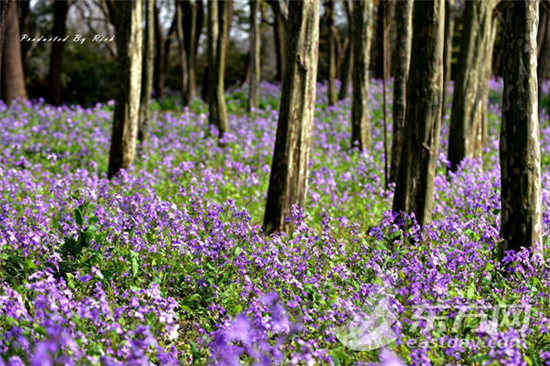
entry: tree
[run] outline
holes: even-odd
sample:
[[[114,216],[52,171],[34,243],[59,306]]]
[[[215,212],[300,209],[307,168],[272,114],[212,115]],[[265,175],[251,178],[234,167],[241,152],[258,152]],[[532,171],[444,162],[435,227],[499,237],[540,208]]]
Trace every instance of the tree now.
[[[183,18],[183,14],[182,3],[180,0],[176,0],[175,4],[176,10],[176,35],[178,43],[178,50],[180,62],[182,73],[182,78],[181,91],[183,102],[183,106],[187,106],[190,101],[187,99],[188,95],[187,89],[188,87],[188,67],[187,63],[188,59],[186,54],[186,50],[184,37]]]
[[[286,61],[285,56],[285,27],[288,16],[288,11],[286,4],[283,0],[267,0],[273,10],[274,18],[274,27],[273,29],[274,33],[277,67],[277,80],[282,81],[285,74],[285,65]]]
[[[353,61],[353,44],[352,40],[353,30],[353,0],[344,0],[344,5],[348,22],[348,30],[344,48],[345,49],[343,63],[341,70],[341,86],[338,99],[343,101],[348,95],[349,87],[349,83],[352,77]]]
[[[535,253],[541,254],[542,250],[541,158],[540,149],[537,92],[537,61],[536,57],[537,45],[536,37],[538,17],[537,1],[518,1],[508,3],[504,45],[505,49],[503,63],[504,90],[502,108],[502,122],[500,136],[501,194],[501,236],[503,241],[500,247],[501,259],[507,250],[519,251],[521,247],[533,247]]]
[[[335,11],[334,0],[325,0],[326,11],[327,27],[329,32],[328,53],[329,62],[328,63],[329,70],[328,75],[328,103],[331,107],[336,104],[337,99],[335,83],[337,63],[336,58],[337,47],[336,42],[336,34],[337,30],[335,24]]]
[[[260,1],[256,0],[250,0],[250,18],[251,36],[250,47],[251,69],[250,89],[248,111],[259,108],[260,96],[260,89],[259,87],[261,75],[260,62],[260,29],[258,19],[258,13]]]
[[[455,2],[454,0],[445,0],[445,28],[444,51],[444,81],[443,94],[442,117],[442,121],[446,114],[447,109],[449,84],[451,79],[452,48],[453,44],[454,28]]]
[[[118,1],[114,2],[117,55],[117,90],[115,100],[114,120],[109,161],[108,177],[111,178],[122,169],[127,169],[134,160],[137,140],[138,120],[140,101],[142,69],[142,17],[143,9],[141,0],[133,1]]]
[[[290,1],[288,12],[286,55],[286,60],[294,60],[286,65],[275,145],[270,177],[264,221],[264,229],[269,233],[285,230],[287,226],[285,219],[290,216],[292,207],[295,203],[303,207],[306,199],[307,189],[308,170],[315,101],[319,38],[319,20],[320,6],[318,0]]]
[[[541,86],[543,81],[550,79],[550,2],[547,0],[541,0],[539,3],[539,24],[537,36],[537,50],[538,64],[537,71],[539,88],[538,89],[539,107],[542,107],[542,88]],[[550,106],[546,105],[547,109]]]
[[[227,25],[227,2],[222,0],[208,0],[208,60],[209,66],[208,70],[209,74],[209,95],[208,99],[209,109],[209,123],[215,126],[218,130],[220,140],[223,136],[228,130],[228,124],[224,92],[224,80],[225,56],[227,43],[226,41],[227,33],[226,29]]]
[[[154,81],[154,89],[157,97],[162,97],[164,94],[167,66],[172,39],[176,30],[176,25],[177,17],[175,13],[172,22],[166,37],[163,36],[160,18],[160,10],[158,6],[155,6],[155,44],[156,50],[155,54]]]
[[[392,132],[393,130],[391,161],[390,176],[390,182],[396,182],[399,163],[401,156],[401,149],[403,145],[402,139],[406,108],[406,104],[407,82],[409,71],[411,53],[412,31],[412,20],[413,0],[406,0],[402,1],[397,1],[395,8],[396,41],[393,70],[395,75],[394,80],[393,113],[393,121]]]
[[[451,171],[456,171],[460,163],[464,158],[477,157],[481,156],[483,144],[483,113],[486,109],[487,100],[483,98],[484,84],[489,82],[486,76],[486,70],[490,63],[492,48],[488,50],[491,39],[493,20],[492,15],[496,0],[472,0],[465,3],[463,32],[455,82],[449,140],[449,148],[448,155]]]
[[[61,80],[63,68],[63,53],[65,42],[53,42],[51,51],[49,77],[49,85],[50,89],[49,94],[49,102],[55,106],[59,106],[61,102],[61,96],[62,80]],[[54,18],[53,37],[65,38],[66,34],[66,20],[70,4],[67,0],[54,1]]]
[[[27,94],[25,84],[23,66],[21,56],[21,44],[19,30],[19,24],[17,16],[17,1],[3,1],[2,14],[5,20],[4,30],[2,60],[1,65],[1,94],[2,98],[8,105],[17,99],[27,99]]]
[[[407,105],[404,132],[404,144],[398,170],[398,175],[393,203],[393,211],[400,212],[414,213],[419,224],[423,227],[431,221],[435,171],[439,147],[443,80],[444,0],[434,0],[430,1],[414,1],[412,51],[407,89]]]
[[[202,27],[202,20],[199,18],[197,8],[199,6],[195,0],[185,0],[181,3],[183,11],[183,23],[185,38],[184,36],[185,46],[185,52],[187,59],[188,76],[187,78],[188,84],[186,89],[187,95],[185,99],[189,102],[196,96],[196,53],[198,41],[198,37],[200,36],[199,22]],[[200,2],[202,5],[202,0]]]
[[[139,114],[138,140],[142,142],[146,141],[148,136],[149,116],[149,101],[151,97],[153,86],[154,64],[155,52],[154,13],[156,4],[156,0],[150,0],[145,2],[145,16],[144,51],[142,70],[142,83],[140,103]]]
[[[352,131],[351,144],[352,148],[356,147],[363,151],[370,151],[371,140],[370,123],[368,108],[369,66],[370,60],[370,51],[372,32],[372,18],[373,4],[372,0],[358,0],[354,2],[353,48],[353,91],[352,114]]]

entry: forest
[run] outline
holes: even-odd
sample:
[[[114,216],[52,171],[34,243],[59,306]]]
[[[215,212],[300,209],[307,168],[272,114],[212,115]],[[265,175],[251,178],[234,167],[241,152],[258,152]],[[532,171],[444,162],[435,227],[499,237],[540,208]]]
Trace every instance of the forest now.
[[[550,366],[550,0],[0,0],[0,366],[161,366],[265,366],[272,365],[389,366],[421,365]]]

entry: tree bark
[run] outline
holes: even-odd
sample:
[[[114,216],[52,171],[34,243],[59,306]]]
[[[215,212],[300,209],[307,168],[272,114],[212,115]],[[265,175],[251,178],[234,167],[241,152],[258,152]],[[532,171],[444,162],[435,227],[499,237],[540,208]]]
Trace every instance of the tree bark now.
[[[213,125],[218,129],[220,140],[223,136],[228,130],[228,124],[225,101],[224,88],[224,77],[227,28],[227,2],[218,0],[208,0],[208,43],[209,65],[209,123]]]
[[[178,50],[182,75],[181,93],[182,95],[182,105],[186,106],[189,104],[187,87],[188,89],[188,73],[187,58],[185,44],[183,24],[183,12],[182,1],[176,0],[176,36],[178,44]]]
[[[370,152],[371,138],[369,113],[368,108],[369,70],[370,58],[370,50],[372,34],[372,18],[373,4],[372,0],[357,0],[354,4],[354,14],[353,55],[354,59],[353,64],[353,92],[352,115],[352,128],[351,147],[364,151]]]
[[[260,29],[258,19],[258,13],[260,2],[257,0],[250,0],[250,15],[251,37],[250,50],[251,72],[250,87],[248,111],[251,111],[259,108],[260,98],[260,87],[259,87],[261,75],[260,62]]]
[[[412,20],[413,0],[406,0],[402,1],[397,1],[395,9],[396,41],[394,60],[394,75],[393,118],[392,132],[393,131],[391,160],[390,177],[390,182],[395,182],[397,178],[398,169],[403,143],[403,132],[406,108],[407,82],[409,71],[411,53],[412,31]]]
[[[114,120],[110,152],[108,175],[109,179],[113,177],[122,169],[127,169],[134,161],[136,147],[141,88],[142,66],[142,20],[143,8],[141,0],[133,1],[118,1],[114,3],[116,19],[115,23],[117,50],[117,92],[115,96]]]
[[[501,190],[501,236],[503,240],[499,249],[500,257],[504,257],[506,251],[510,250],[519,251],[521,247],[532,247],[535,254],[542,254],[542,234],[541,169],[537,93],[537,61],[536,57],[537,45],[536,37],[538,18],[537,1],[516,1],[508,4],[504,45],[505,49],[503,63],[504,89],[502,109],[502,121],[500,139]]]
[[[50,92],[49,93],[49,102],[55,106],[59,106],[61,102],[62,77],[63,65],[63,53],[65,42],[52,42],[52,47],[50,60],[49,81]],[[59,0],[54,2],[54,19],[53,36],[55,37],[64,38],[66,31],[66,22],[69,6],[68,0]]]
[[[413,15],[413,28],[412,51],[407,91],[407,100],[404,142],[393,203],[393,211],[398,212],[404,211],[415,214],[417,222],[423,227],[431,221],[433,201],[434,178],[439,148],[443,79],[444,20],[445,12],[444,0],[434,0],[432,1],[415,1]]]
[[[17,14],[17,1],[10,1],[2,5],[7,7],[6,20],[3,46],[1,70],[2,87],[2,91],[1,95],[3,100],[9,105],[16,99],[28,99],[25,84],[23,66],[21,56],[21,46],[19,30],[19,24]]]
[[[187,93],[186,98],[189,103],[196,95],[196,53],[197,31],[197,3],[193,0],[184,0],[182,3],[184,20],[183,20],[185,48],[185,52],[187,59],[188,76],[187,79],[188,82],[186,91]]]
[[[318,0],[290,1],[287,28],[287,39],[286,52],[287,60],[294,60],[287,64],[283,86],[279,117],[264,220],[264,230],[269,233],[287,229],[289,225],[287,219],[291,214],[292,206],[296,204],[303,207],[306,201],[309,159],[311,144],[311,136],[315,106],[319,37],[319,19],[320,5]]]
[[[452,53],[454,30],[455,0],[445,0],[445,28],[444,51],[444,80],[442,112],[442,121],[443,121],[447,111],[449,85],[451,78]]]
[[[336,104],[337,99],[335,83],[337,62],[336,57],[336,51],[337,46],[336,41],[336,34],[337,30],[335,24],[335,0],[326,0],[325,3],[326,7],[327,27],[329,31],[328,54],[329,59],[328,66],[328,103],[330,107]]]
[[[343,100],[348,97],[350,80],[352,79],[353,59],[353,43],[352,39],[353,35],[353,0],[344,0],[344,4],[347,18],[348,22],[348,29],[346,42],[345,53],[343,63],[341,70],[341,86],[338,99]]]
[[[155,53],[154,17],[154,13],[156,5],[156,0],[150,0],[145,2],[145,13],[146,17],[145,22],[144,47],[144,53],[142,69],[142,85],[140,101],[138,139],[141,143],[147,141],[149,128],[149,102],[151,97],[153,86],[154,63]]]
[[[451,171],[456,171],[463,158],[481,157],[483,142],[483,118],[482,113],[486,108],[487,100],[483,100],[483,88],[486,80],[485,73],[490,56],[488,55],[491,38],[491,31],[493,23],[492,16],[495,0],[474,0],[466,2],[465,7],[463,32],[454,90],[449,140],[449,149],[448,153]]]

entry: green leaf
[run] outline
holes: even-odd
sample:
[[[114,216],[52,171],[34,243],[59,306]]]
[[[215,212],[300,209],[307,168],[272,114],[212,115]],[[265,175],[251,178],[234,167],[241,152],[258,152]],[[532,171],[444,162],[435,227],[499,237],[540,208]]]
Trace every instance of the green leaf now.
[[[74,212],[75,220],[77,224],[77,225],[81,226],[83,225],[83,221],[82,212],[77,208]]]

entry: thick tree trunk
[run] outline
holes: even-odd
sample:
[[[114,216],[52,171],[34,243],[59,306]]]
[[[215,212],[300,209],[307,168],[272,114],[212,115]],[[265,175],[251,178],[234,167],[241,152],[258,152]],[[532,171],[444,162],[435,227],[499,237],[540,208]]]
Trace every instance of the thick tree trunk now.
[[[183,16],[182,2],[178,0],[176,2],[176,35],[178,46],[178,50],[182,75],[182,82],[181,86],[182,102],[183,106],[187,106],[189,104],[187,87],[188,89],[188,71],[187,60],[184,35],[183,22],[184,21]]]
[[[343,62],[341,70],[341,86],[338,99],[343,100],[348,97],[350,80],[352,79],[353,59],[353,43],[352,39],[353,35],[353,0],[344,0],[344,4],[346,12],[348,23],[348,30],[344,50],[345,48],[345,53]]]
[[[155,53],[154,17],[154,13],[156,4],[156,0],[150,0],[145,2],[145,16],[144,53],[142,69],[142,85],[140,101],[139,122],[138,139],[140,142],[144,142],[148,139],[149,123],[149,102],[151,97],[153,86],[154,63]]]
[[[411,53],[412,31],[412,20],[413,0],[405,0],[403,1],[397,1],[395,9],[396,41],[393,70],[395,75],[394,80],[393,113],[393,124],[392,129],[393,131],[390,176],[390,182],[395,182],[397,178],[399,164],[403,142],[403,132],[406,108],[407,82],[409,71]]]
[[[541,171],[539,131],[537,96],[537,62],[536,58],[537,42],[536,37],[538,18],[537,1],[515,1],[508,4],[504,45],[505,49],[503,62],[504,84],[504,91],[502,109],[502,120],[500,140],[501,188],[501,236],[503,240],[500,249],[501,259],[508,250],[519,251],[521,247],[533,247],[535,254],[542,254],[542,238]]]
[[[398,212],[402,211],[415,214],[417,222],[423,227],[431,221],[433,200],[434,179],[439,147],[439,140],[441,117],[443,78],[444,23],[445,11],[444,0],[416,1],[414,5],[412,51],[407,91],[407,108],[405,122],[404,144],[400,163],[393,204],[393,211]]]
[[[264,220],[264,229],[269,233],[287,229],[289,224],[285,219],[291,215],[292,206],[296,204],[303,207],[306,201],[309,159],[311,144],[311,136],[315,105],[319,34],[319,19],[320,5],[318,0],[305,0],[303,1],[290,1],[289,6],[289,16],[287,26],[287,60],[294,60],[287,64],[283,86],[279,118]]]
[[[331,107],[336,104],[337,99],[335,83],[337,62],[336,57],[337,46],[336,41],[336,34],[337,30],[335,24],[335,0],[326,0],[325,4],[326,6],[326,11],[327,27],[329,31],[329,50],[328,55],[329,59],[328,66],[329,67],[328,74],[328,103]]]
[[[260,4],[259,0],[250,0],[250,19],[251,33],[250,52],[251,74],[250,87],[248,111],[251,111],[259,108],[260,98],[260,86],[259,88],[261,74],[260,65],[260,29],[258,19],[258,12]]]
[[[224,88],[224,78],[227,26],[227,2],[218,0],[208,0],[208,36],[209,72],[209,123],[215,126],[218,130],[220,140],[223,136],[228,130],[228,124],[225,101]]]
[[[474,0],[466,2],[464,14],[463,32],[454,90],[449,141],[449,151],[450,171],[456,171],[463,158],[481,157],[483,142],[483,118],[482,113],[486,108],[487,100],[483,100],[483,90],[486,79],[485,74],[486,68],[491,66],[486,65],[490,57],[487,53],[489,49],[488,45],[491,41],[492,14],[496,0]]]
[[[4,2],[3,6],[7,6],[7,8],[3,46],[1,70],[1,78],[2,84],[1,97],[8,105],[17,99],[27,99],[27,94],[25,84],[23,66],[21,56],[21,44],[19,30],[19,25],[17,13],[17,1]]]
[[[52,105],[59,106],[61,102],[61,98],[62,80],[61,80],[63,68],[63,53],[65,42],[53,42],[51,51],[49,75],[49,85],[50,89],[49,94],[49,101]],[[65,38],[66,34],[66,22],[69,6],[68,0],[59,0],[54,2],[54,18],[53,37]]]
[[[109,162],[108,177],[112,178],[122,169],[128,168],[134,161],[136,147],[141,87],[142,65],[142,22],[143,8],[141,0],[133,1],[118,1],[114,2],[116,19],[115,23],[117,50],[117,92],[115,96],[115,102],[114,119]]]
[[[197,3],[193,0],[184,0],[182,3],[184,20],[183,18],[185,49],[185,54],[187,58],[188,77],[187,78],[186,99],[189,104],[196,95],[196,59],[197,25]]]
[[[445,0],[445,28],[444,51],[444,85],[443,89],[442,122],[447,112],[449,85],[451,78],[452,53],[454,29],[455,0]]]
[[[370,151],[371,140],[370,123],[368,107],[369,72],[370,56],[370,50],[372,34],[372,20],[373,4],[372,0],[358,0],[354,2],[354,15],[353,54],[353,92],[352,115],[352,127],[351,148],[357,148],[362,151]]]

